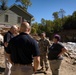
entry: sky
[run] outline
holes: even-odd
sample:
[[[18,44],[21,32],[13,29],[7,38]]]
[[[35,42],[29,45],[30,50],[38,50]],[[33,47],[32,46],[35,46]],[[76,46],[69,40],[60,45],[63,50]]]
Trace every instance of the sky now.
[[[29,6],[27,11],[34,16],[35,20],[35,22],[36,22],[40,23],[42,18],[44,18],[46,20],[53,20],[54,19],[52,15],[54,12],[59,12],[61,8],[62,9],[65,11],[65,16],[70,15],[72,15],[73,12],[76,11],[76,0],[31,0],[32,4],[30,7]],[[15,2],[15,0],[8,0],[8,6],[10,6],[14,4]],[[18,1],[18,3],[19,3],[19,2]]]

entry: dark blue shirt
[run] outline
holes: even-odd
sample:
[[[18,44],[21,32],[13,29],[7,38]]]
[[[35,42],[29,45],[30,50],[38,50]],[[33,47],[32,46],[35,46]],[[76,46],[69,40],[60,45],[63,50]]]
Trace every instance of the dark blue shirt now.
[[[19,33],[21,34],[17,36],[12,39],[11,40],[9,43],[8,48],[6,49],[9,49],[5,51],[11,55],[11,59],[13,63],[20,64],[31,64],[33,60],[33,57],[38,56],[40,55],[39,48],[37,42],[27,34],[25,33]]]
[[[48,58],[49,60],[62,59],[63,59],[61,56],[57,56],[60,55],[58,54],[62,52],[62,48],[65,48],[59,43],[54,44],[56,43],[54,43],[49,49]]]
[[[9,30],[4,36],[4,44],[5,42],[9,43],[9,42],[14,36]],[[6,49],[8,48],[4,46],[5,50]]]
[[[4,42],[5,42],[9,43],[10,39],[14,37],[14,36],[9,30],[4,36]]]

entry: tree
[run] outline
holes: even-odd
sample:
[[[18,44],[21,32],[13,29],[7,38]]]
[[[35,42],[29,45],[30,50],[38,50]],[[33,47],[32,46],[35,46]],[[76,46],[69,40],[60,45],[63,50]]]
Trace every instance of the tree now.
[[[0,0],[1,5],[0,6],[1,11],[2,10],[6,10],[8,8],[7,5],[8,0]]]
[[[44,25],[46,25],[46,21],[43,17],[41,20],[41,24]]]
[[[59,12],[55,12],[51,15],[53,15],[54,19],[55,20],[59,18],[58,13]]]
[[[74,11],[72,15],[72,28],[75,29],[76,29],[76,11]]]
[[[35,28],[37,32],[38,30],[38,23],[36,22],[32,24],[32,28]]]
[[[76,17],[76,11],[74,11],[72,15],[74,17]]]
[[[23,5],[21,5],[23,9],[26,9],[27,10],[29,5],[30,7],[31,5],[32,4],[30,0],[16,0],[16,2],[19,2]]]
[[[63,20],[65,12],[62,8],[61,10],[60,8],[59,15],[62,20],[61,21],[61,25],[63,25]]]
[[[33,26],[31,29],[31,34],[37,34],[36,30]]]
[[[47,37],[49,37],[50,39],[52,32],[53,34],[53,22],[50,20],[46,20],[46,25],[44,26],[45,30],[44,30],[46,33]]]
[[[62,27],[61,22],[60,24],[61,20],[60,18],[58,19],[53,21],[53,25],[54,33],[56,33],[60,31],[61,31]]]
[[[74,11],[72,15],[67,16],[67,17],[64,24],[63,23],[63,28],[66,29],[76,29],[76,11]]]
[[[64,29],[72,29],[72,16],[68,16],[63,26]]]
[[[63,19],[65,12],[63,9],[60,9],[59,14],[60,18],[62,18]]]
[[[45,32],[45,26],[40,23],[38,24],[39,28],[38,26],[38,31],[37,31],[39,35],[43,32]]]

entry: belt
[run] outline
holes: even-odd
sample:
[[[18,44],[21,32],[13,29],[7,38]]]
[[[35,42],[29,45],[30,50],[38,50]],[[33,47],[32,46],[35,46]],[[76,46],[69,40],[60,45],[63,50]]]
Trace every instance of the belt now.
[[[19,66],[32,66],[32,64],[15,64],[15,63],[12,65]]]

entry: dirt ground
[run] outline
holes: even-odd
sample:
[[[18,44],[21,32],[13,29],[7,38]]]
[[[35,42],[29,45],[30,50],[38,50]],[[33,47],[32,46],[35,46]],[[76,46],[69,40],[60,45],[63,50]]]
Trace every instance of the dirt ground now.
[[[76,65],[72,65],[73,61],[72,59],[65,57],[64,58],[64,59],[61,65],[60,71],[60,75],[76,75]],[[5,67],[4,60],[5,62],[4,55],[4,51],[3,47],[1,48],[0,46],[0,75],[3,75],[4,73]],[[47,75],[52,75],[51,72],[50,67],[48,71],[47,70]],[[44,73],[36,73],[38,74],[33,74],[36,75],[44,75]]]

